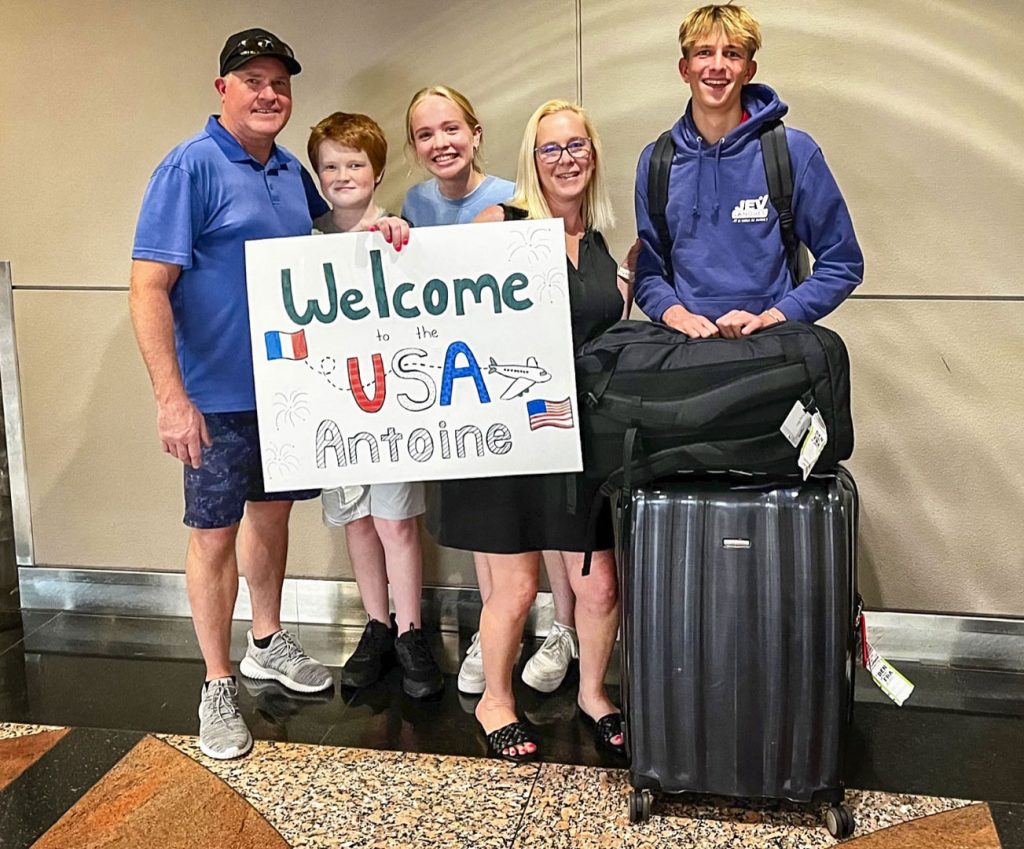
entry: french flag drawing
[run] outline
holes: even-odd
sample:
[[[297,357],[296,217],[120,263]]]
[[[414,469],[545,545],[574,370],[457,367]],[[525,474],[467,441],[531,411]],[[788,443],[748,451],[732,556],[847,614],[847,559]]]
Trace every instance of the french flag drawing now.
[[[542,427],[552,427],[572,429],[574,425],[571,403],[568,397],[562,401],[534,400],[527,402],[527,410],[529,418],[530,429],[535,430]]]
[[[293,333],[278,331],[266,331],[265,336],[265,342],[268,360],[284,359],[295,360],[304,360],[307,356],[307,348],[304,330]]]

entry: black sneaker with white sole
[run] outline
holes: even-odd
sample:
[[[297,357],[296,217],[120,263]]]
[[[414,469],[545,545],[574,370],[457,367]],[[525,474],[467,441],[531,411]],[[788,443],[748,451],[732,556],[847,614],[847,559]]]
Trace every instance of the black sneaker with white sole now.
[[[443,675],[433,655],[422,631],[410,625],[409,630],[398,636],[395,642],[395,652],[402,671],[402,685],[404,693],[414,698],[423,698],[440,692],[443,688]]]
[[[393,660],[395,637],[395,627],[370,618],[365,626],[357,647],[342,668],[340,678],[342,685],[354,688],[366,687],[378,681],[386,672],[388,667]]]

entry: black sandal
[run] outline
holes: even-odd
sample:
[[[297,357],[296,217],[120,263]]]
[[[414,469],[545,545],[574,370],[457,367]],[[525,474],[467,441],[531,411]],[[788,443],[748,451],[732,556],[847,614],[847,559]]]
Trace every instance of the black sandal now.
[[[611,742],[614,737],[623,735],[622,712],[609,713],[596,721],[585,712],[581,710],[581,714],[588,723],[593,726],[595,745],[599,748],[620,756],[626,756],[624,740],[618,744]]]
[[[520,754],[516,747],[528,743],[532,743],[536,746],[537,742],[526,729],[522,722],[518,721],[508,724],[486,735],[490,756],[519,764],[538,759],[539,749],[526,753]],[[505,749],[512,749],[513,753],[507,753]]]

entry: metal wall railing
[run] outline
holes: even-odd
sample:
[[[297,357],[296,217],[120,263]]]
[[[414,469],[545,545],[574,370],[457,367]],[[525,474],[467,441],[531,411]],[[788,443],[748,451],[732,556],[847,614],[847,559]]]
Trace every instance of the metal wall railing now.
[[[5,422],[2,404],[0,404],[0,604],[2,604],[7,593],[17,585],[17,578],[14,547],[13,521],[11,504],[10,479],[8,465]],[[0,380],[0,398],[3,398],[3,384]]]
[[[18,564],[32,564],[31,521],[28,512],[28,493],[25,475],[17,349],[14,333],[13,300],[13,286],[10,262],[0,261],[0,401],[0,522],[0,603],[6,602],[8,594],[18,587]],[[14,505],[17,501],[19,516],[15,516]]]

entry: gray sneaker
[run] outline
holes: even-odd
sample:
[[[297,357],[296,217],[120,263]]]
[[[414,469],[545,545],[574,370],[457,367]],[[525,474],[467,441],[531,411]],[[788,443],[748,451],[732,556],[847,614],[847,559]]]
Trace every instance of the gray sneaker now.
[[[282,630],[273,635],[269,646],[265,649],[255,646],[252,630],[247,631],[248,649],[240,664],[240,672],[247,677],[259,680],[275,680],[291,690],[302,693],[318,692],[333,686],[332,673],[324,666],[306,654],[297,641],[288,631]]]
[[[242,757],[252,749],[253,739],[238,709],[238,692],[237,685],[233,678],[222,678],[210,681],[204,685],[198,713],[200,721],[199,741],[201,752],[211,758],[224,760]]]

